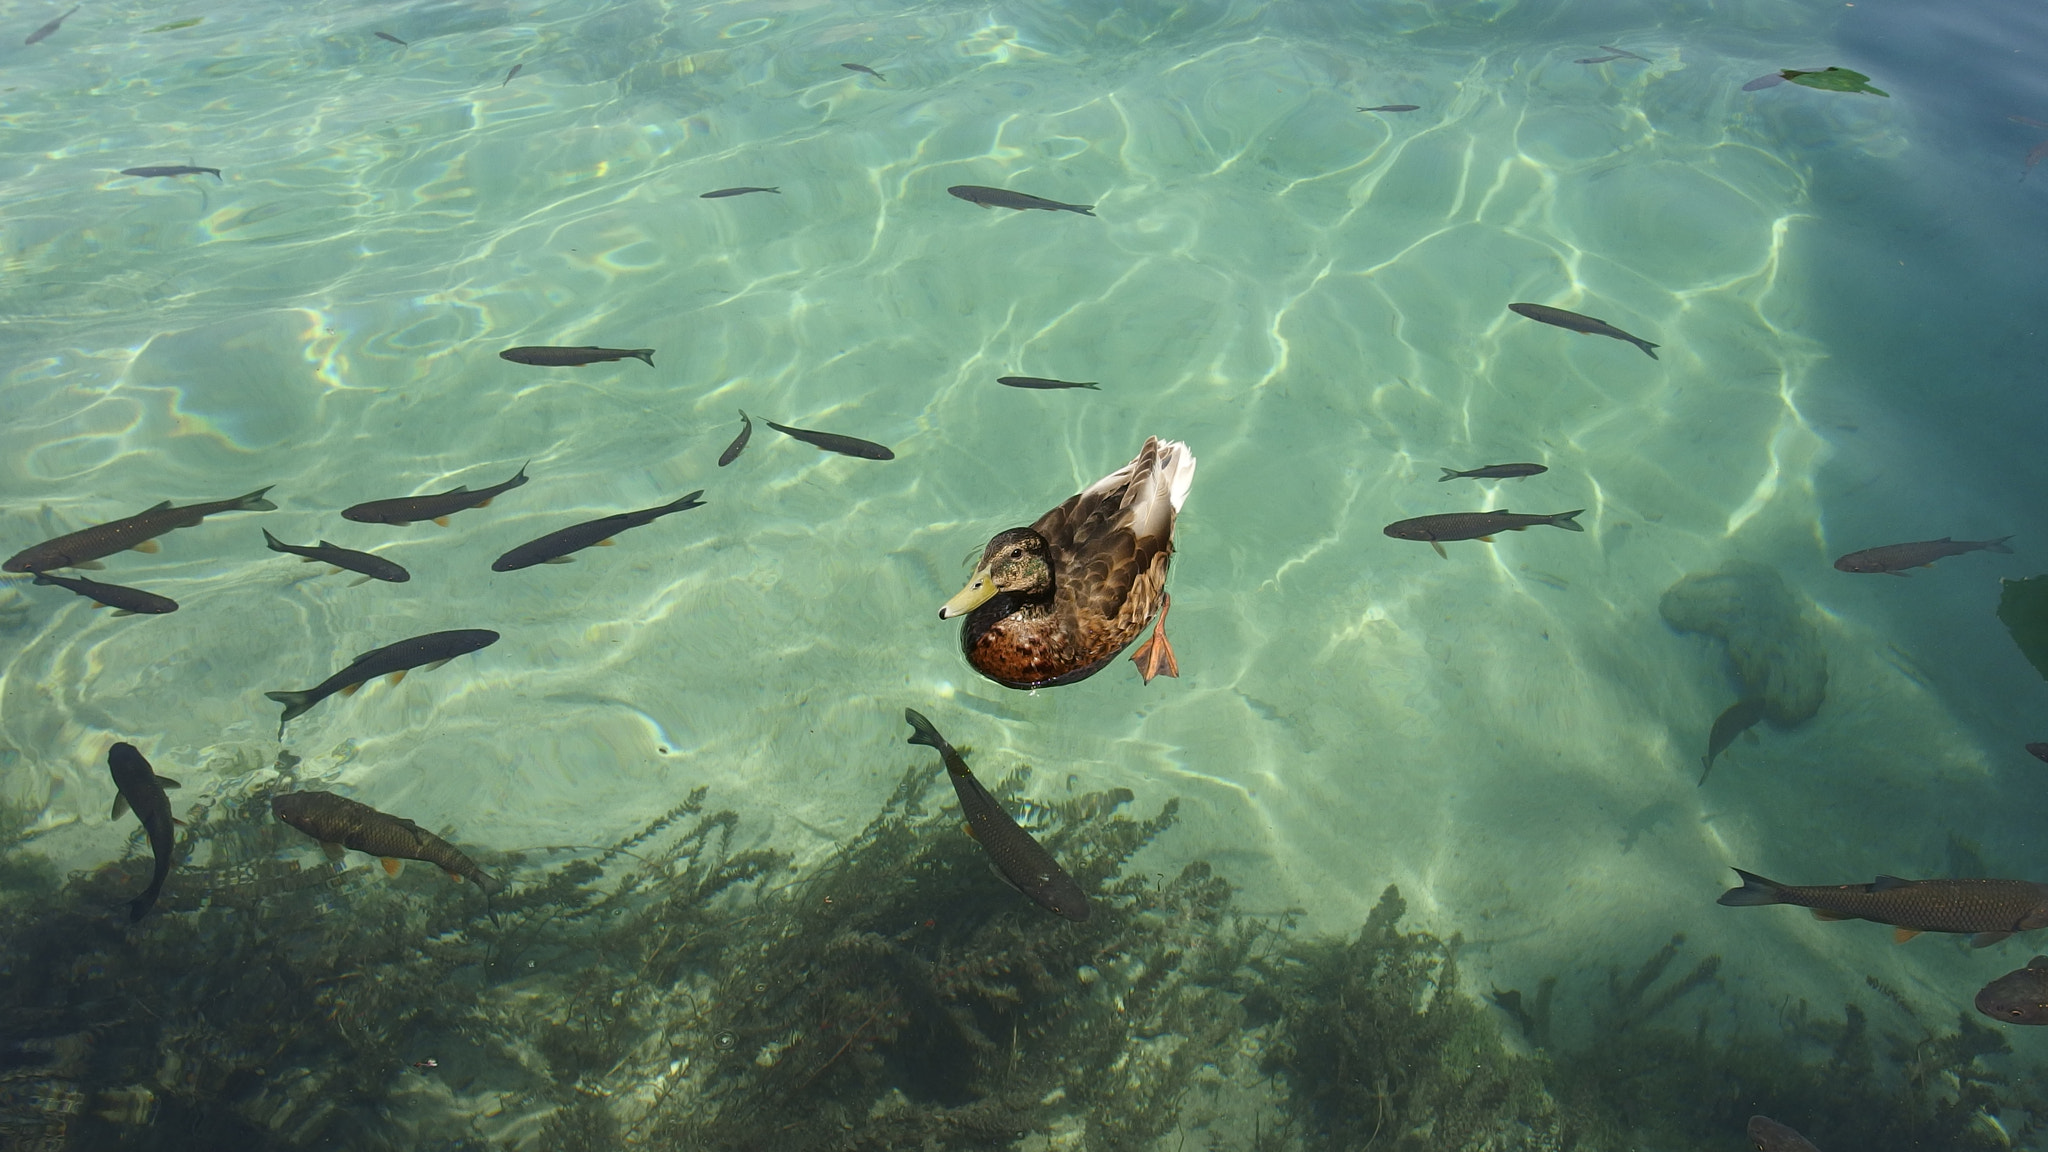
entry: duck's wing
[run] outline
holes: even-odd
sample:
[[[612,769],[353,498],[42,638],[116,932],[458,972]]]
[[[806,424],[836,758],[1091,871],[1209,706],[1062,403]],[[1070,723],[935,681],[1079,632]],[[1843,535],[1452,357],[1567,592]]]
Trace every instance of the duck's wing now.
[[[1174,520],[1192,482],[1196,460],[1183,442],[1148,439],[1136,458],[1040,518],[1033,527],[1049,544],[1058,588],[1056,611],[1070,612],[1084,652],[1116,651],[1133,639],[1158,608],[1173,545]]]

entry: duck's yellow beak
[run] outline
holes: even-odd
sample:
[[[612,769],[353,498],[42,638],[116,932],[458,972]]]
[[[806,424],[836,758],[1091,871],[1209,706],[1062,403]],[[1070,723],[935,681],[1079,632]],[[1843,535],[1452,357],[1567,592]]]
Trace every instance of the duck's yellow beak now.
[[[993,597],[997,589],[988,571],[983,568],[976,570],[966,587],[938,609],[941,620],[960,616],[972,611]]]

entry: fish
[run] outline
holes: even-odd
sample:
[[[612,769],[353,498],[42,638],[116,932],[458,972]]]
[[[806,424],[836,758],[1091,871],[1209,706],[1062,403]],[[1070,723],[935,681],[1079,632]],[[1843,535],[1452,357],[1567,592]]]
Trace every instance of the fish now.
[[[1036,840],[1015,822],[972,773],[963,758],[922,714],[906,707],[904,716],[915,732],[907,743],[931,747],[939,751],[967,821],[969,833],[978,841],[1005,882],[1043,908],[1074,922],[1088,921],[1091,910],[1085,893]]]
[[[271,485],[239,497],[177,507],[167,500],[137,514],[50,539],[19,552],[0,565],[5,572],[36,572],[65,567],[98,567],[91,562],[127,550],[157,552],[155,538],[176,529],[195,526],[208,516],[233,511],[275,511],[276,505],[264,497]]]
[[[742,430],[721,454],[717,462],[718,467],[724,467],[736,460],[746,447],[751,437],[752,429],[751,419],[740,409],[743,422]]]
[[[2023,116],[2013,114],[2005,117],[2010,121],[2042,129],[2048,129],[2048,122],[2033,119]]]
[[[1974,1003],[1978,1011],[1988,1017],[2007,1023],[2023,1025],[2048,1025],[2048,957],[2036,955],[2024,966],[1987,983],[1975,996]]]
[[[872,442],[838,434],[787,427],[774,422],[764,420],[768,427],[796,439],[813,445],[824,450],[855,457],[887,461],[895,458],[895,454],[887,447]]]
[[[82,5],[74,5],[70,10],[43,25],[26,37],[24,41],[24,45],[33,45],[47,38],[59,30],[63,22],[71,15],[78,11]]]
[[[381,31],[377,31],[373,33],[377,38],[402,46],[407,46],[408,42],[397,37],[387,32]]]
[[[500,638],[499,632],[485,629],[458,629],[420,635],[362,653],[345,667],[310,689],[265,692],[266,697],[284,705],[278,736],[282,739],[285,725],[336,692],[351,695],[367,681],[389,673],[395,685],[412,668],[425,666],[429,671],[456,657],[485,648]]]
[[[487,896],[503,889],[502,883],[487,874],[461,851],[409,819],[393,816],[349,798],[321,790],[274,794],[270,806],[278,819],[318,841],[330,859],[339,859],[347,848],[378,857],[388,875],[399,875],[404,860],[416,860],[439,867],[454,881],[472,880]]]
[[[1748,1120],[1747,1135],[1757,1152],[1819,1152],[1818,1148],[1790,1127],[1760,1115],[1755,1115]]]
[[[1880,875],[1873,883],[1832,886],[1787,886],[1738,868],[1743,885],[1723,893],[1717,903],[1738,907],[1785,904],[1809,907],[1819,920],[1861,919],[1895,926],[1895,938],[1901,943],[1922,932],[1969,933],[1973,947],[1986,947],[2017,933],[2048,926],[2048,884],[2003,879],[1935,879],[1915,881]]]
[[[112,807],[112,819],[117,820],[132,808],[146,833],[154,856],[154,868],[151,881],[145,890],[130,903],[130,919],[137,922],[144,917],[157,900],[173,863],[175,847],[174,819],[165,789],[181,787],[177,781],[156,774],[151,764],[137,748],[127,742],[116,742],[110,748],[108,758],[109,770],[119,794]]]
[[[1484,466],[1473,470],[1460,471],[1445,467],[1441,468],[1443,474],[1438,481],[1443,482],[1456,478],[1502,479],[1527,477],[1543,473],[1548,470],[1546,466],[1532,463],[1508,463]]]
[[[1392,104],[1383,106],[1363,107],[1357,109],[1362,112],[1406,112],[1419,110],[1421,106],[1410,104]]]
[[[397,583],[410,581],[410,573],[398,564],[370,553],[342,548],[322,539],[316,546],[296,546],[283,543],[265,529],[263,533],[269,549],[276,552],[299,555],[307,562],[324,562],[339,570],[347,570],[359,573],[366,579],[374,579]]]
[[[210,174],[221,180],[221,173],[220,169],[188,165],[163,165],[159,166],[145,166],[120,170],[122,175],[141,177],[174,177],[187,175]]]
[[[166,23],[144,30],[145,34],[150,34],[175,30],[179,30],[195,26],[203,22],[204,17],[193,17]]]
[[[1660,346],[1627,333],[1603,320],[1545,305],[1524,303],[1511,303],[1508,309],[1527,318],[1582,333],[1606,336],[1635,344],[1654,360],[1658,359],[1654,350]]]
[[[1956,541],[1946,537],[1939,540],[1894,544],[1853,552],[1838,558],[1833,565],[1839,571],[1862,574],[1891,574],[1902,577],[1911,575],[1902,569],[1930,566],[1941,558],[1981,550],[2011,555],[2011,549],[2003,543],[2013,537],[2009,535],[1994,540],[1976,541]]]
[[[439,1067],[437,1059],[431,1058],[426,1058],[421,1060],[413,1062],[410,1066],[415,1069],[426,1070],[435,1069]]]
[[[519,74],[523,67],[523,62],[512,65],[505,78],[501,83],[501,87],[508,85],[511,79],[515,78]]]
[[[501,358],[512,362],[536,366],[563,367],[577,367],[600,362],[609,362],[632,358],[640,360],[653,368],[652,354],[657,350],[651,348],[633,349],[612,349],[593,346],[568,347],[531,346],[508,349],[500,353]]]
[[[856,63],[843,63],[839,66],[845,69],[873,76],[886,83],[886,77],[877,71],[867,66]]]
[[[1043,390],[1066,389],[1080,389],[1099,390],[1099,382],[1068,382],[1044,378],[1020,376],[1004,376],[997,379],[999,384],[1017,388]]]
[[[2048,762],[2048,743],[2030,743],[2024,746],[2027,751],[2038,759]]]
[[[544,563],[566,563],[574,559],[569,554],[590,546],[610,546],[616,533],[648,524],[666,515],[703,506],[701,489],[665,505],[603,517],[555,531],[509,550],[492,563],[492,571],[509,572]]]
[[[1632,56],[1628,53],[1615,53],[1604,56],[1575,59],[1574,63],[1583,65],[1600,64]],[[1634,57],[1640,59],[1642,57]]]
[[[771,193],[780,194],[780,187],[733,187],[714,191],[701,194],[700,198],[724,198],[738,196],[751,193]]]
[[[495,496],[527,483],[525,464],[515,476],[497,485],[475,491],[460,486],[442,493],[371,501],[358,504],[342,510],[342,517],[351,521],[385,523],[401,526],[427,519],[445,527],[449,516],[462,510],[487,506]]]
[[[948,188],[949,194],[983,207],[1003,207],[1019,210],[1039,209],[1050,211],[1064,210],[1094,217],[1093,205],[1067,204],[1019,192],[983,186],[959,185]]]
[[[172,599],[140,589],[105,583],[88,579],[56,576],[46,572],[37,572],[32,583],[61,587],[92,600],[96,605],[115,609],[113,615],[122,616],[137,614],[167,614],[178,610],[179,605]]]
[[[2027,174],[2045,158],[2048,158],[2048,141],[2044,141],[2030,150],[2023,163],[2023,170],[2021,180],[2025,179]]]
[[[1703,771],[1698,783],[1703,785],[1717,757],[1723,752],[1744,732],[1755,726],[1764,716],[1766,709],[1763,697],[1750,697],[1737,701],[1716,718],[1710,733],[1707,753],[1703,758]]]
[[[1493,534],[1502,531],[1519,531],[1531,526],[1546,525],[1577,532],[1586,530],[1573,519],[1586,510],[1582,509],[1554,514],[1516,514],[1504,509],[1495,511],[1439,514],[1414,518],[1387,525],[1383,531],[1388,537],[1429,542],[1439,555],[1448,558],[1440,542],[1474,539],[1490,542]]]

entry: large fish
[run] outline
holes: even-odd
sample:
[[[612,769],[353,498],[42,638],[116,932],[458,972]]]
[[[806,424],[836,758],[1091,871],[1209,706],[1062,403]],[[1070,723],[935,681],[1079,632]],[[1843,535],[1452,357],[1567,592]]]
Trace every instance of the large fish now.
[[[1533,463],[1505,463],[1462,471],[1440,466],[1443,475],[1439,479],[1439,483],[1458,478],[1500,479],[1526,477],[1544,473],[1548,470],[1546,466]]]
[[[74,5],[71,9],[41,26],[24,39],[24,45],[33,45],[47,38],[59,30],[63,22],[71,15],[78,11],[82,5]]]
[[[1867,574],[1885,573],[1905,577],[1911,575],[1903,569],[1929,566],[1939,559],[1979,550],[2008,554],[2012,551],[2005,544],[2011,535],[1992,540],[1978,541],[1956,541],[1946,537],[1939,540],[1887,545],[1846,554],[1834,561],[1834,567],[1845,572]]]
[[[1600,319],[1545,305],[1525,303],[1511,303],[1508,309],[1527,318],[1580,333],[1606,336],[1635,344],[1654,360],[1658,358],[1654,350],[1660,346],[1632,335]]]
[[[1506,510],[1482,512],[1437,514],[1409,519],[1387,525],[1383,530],[1388,537],[1429,542],[1439,555],[1448,557],[1440,542],[1474,539],[1490,542],[1493,534],[1503,531],[1520,531],[1532,526],[1545,525],[1577,532],[1586,530],[1574,520],[1584,509],[1553,514],[1516,514]]]
[[[568,347],[528,346],[504,350],[500,354],[501,358],[512,362],[536,366],[584,366],[594,363],[618,361],[629,358],[638,359],[653,367],[652,355],[656,350],[651,348],[629,349],[616,349],[593,346]]]
[[[328,564],[337,570],[347,570],[359,573],[366,579],[375,579],[390,582],[406,582],[410,580],[410,572],[396,563],[370,553],[342,548],[322,539],[316,546],[296,546],[283,543],[266,529],[263,533],[269,550],[301,556],[308,563],[319,562]]]
[[[2024,1025],[2048,1025],[2048,957],[2035,956],[2023,967],[1991,981],[1978,992],[1974,1001],[1976,1009],[1987,1016],[2005,1023]]]
[[[140,513],[51,539],[19,552],[0,565],[6,572],[38,572],[56,568],[96,566],[90,563],[125,550],[156,552],[155,538],[175,529],[196,526],[207,516],[232,511],[274,511],[277,505],[264,498],[268,486],[240,497],[177,507],[166,501]]]
[[[1093,216],[1092,205],[1068,204],[1009,190],[983,186],[961,185],[948,187],[949,194],[983,207],[1003,207],[1019,210],[1037,209],[1051,211],[1062,210]]]
[[[445,527],[450,515],[463,510],[487,506],[495,496],[527,483],[528,478],[524,464],[515,476],[497,485],[473,492],[462,485],[442,493],[364,502],[343,510],[342,517],[351,521],[385,523],[402,526],[417,521],[430,520]]]
[[[38,571],[33,583],[61,587],[93,601],[96,606],[113,608],[116,616],[139,614],[165,614],[177,611],[179,606],[175,600],[144,590],[105,583],[85,578],[69,578]]]
[[[905,718],[915,732],[907,743],[930,746],[939,752],[956,791],[970,831],[988,855],[999,875],[1010,885],[1043,908],[1079,923],[1090,917],[1090,904],[1079,886],[1029,833],[1016,823],[972,773],[960,755],[922,714],[906,707]]]
[[[130,903],[130,920],[139,921],[157,900],[173,862],[174,850],[174,821],[165,789],[179,787],[178,782],[156,774],[148,760],[132,744],[117,742],[110,748],[108,761],[110,773],[119,793],[112,809],[112,818],[117,820],[132,807],[147,834],[154,858],[154,869],[150,885]]]
[[[892,450],[880,444],[840,434],[794,428],[763,420],[770,428],[796,439],[824,450],[854,457],[884,461],[894,459],[895,455]]]
[[[485,629],[459,629],[424,634],[364,652],[342,669],[310,689],[265,692],[267,697],[284,705],[278,734],[281,740],[286,724],[337,691],[349,696],[365,682],[389,673],[395,685],[410,669],[423,666],[430,670],[455,657],[479,650],[499,640],[500,633]]]
[[[1753,1147],[1759,1152],[1819,1152],[1818,1148],[1792,1128],[1761,1115],[1751,1116],[1747,1126],[1747,1135]]]
[[[210,174],[221,180],[221,171],[215,168],[187,165],[160,165],[138,167],[120,170],[122,175],[148,178],[153,177],[175,177],[189,175]]]
[[[2025,881],[1993,879],[1936,879],[1915,881],[1880,875],[1874,883],[1833,886],[1788,886],[1736,868],[1744,884],[1723,894],[1717,902],[1728,907],[1789,904],[1810,908],[1819,920],[1861,919],[1894,926],[1896,939],[1903,942],[1925,931],[1972,934],[1972,947],[1985,947],[2016,933],[2048,926],[2048,885]]]
[[[1711,729],[1707,752],[1703,759],[1703,771],[1698,783],[1703,785],[1717,757],[1729,747],[1736,738],[1759,722],[1766,713],[1765,700],[1760,696],[1739,700],[1717,717]]]
[[[441,838],[419,827],[414,821],[390,815],[348,798],[319,790],[273,795],[272,811],[282,821],[315,839],[330,858],[339,859],[347,848],[377,856],[389,875],[398,875],[403,860],[416,860],[435,865],[456,881],[471,880],[488,895],[503,889],[501,882],[483,872],[470,858]]]
[[[603,517],[555,531],[511,549],[492,563],[492,571],[508,572],[544,563],[565,563],[573,559],[569,554],[590,546],[611,545],[616,533],[648,524],[664,516],[703,506],[701,489],[665,505]]]
[[[751,438],[752,428],[751,420],[744,411],[740,409],[743,425],[739,433],[718,458],[717,465],[723,467],[730,465],[740,456]]]

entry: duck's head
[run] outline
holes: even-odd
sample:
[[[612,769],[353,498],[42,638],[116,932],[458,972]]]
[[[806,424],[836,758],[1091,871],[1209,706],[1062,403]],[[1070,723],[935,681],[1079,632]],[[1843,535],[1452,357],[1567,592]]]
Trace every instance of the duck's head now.
[[[989,542],[967,586],[939,609],[940,619],[948,619],[967,614],[1001,592],[1028,597],[1043,595],[1052,589],[1053,581],[1048,545],[1038,533],[1029,528],[1015,528],[999,534]]]

